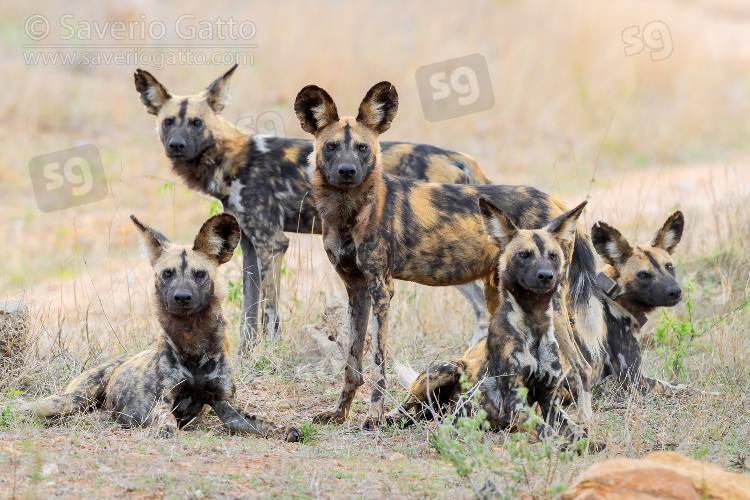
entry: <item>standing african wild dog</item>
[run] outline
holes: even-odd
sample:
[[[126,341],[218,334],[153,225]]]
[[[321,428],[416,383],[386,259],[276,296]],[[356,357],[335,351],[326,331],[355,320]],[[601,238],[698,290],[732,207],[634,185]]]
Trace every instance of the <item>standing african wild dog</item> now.
[[[591,236],[595,249],[607,265],[597,279],[604,286],[599,292],[606,329],[606,334],[603,352],[592,354],[580,340],[576,339],[591,368],[590,378],[596,384],[603,382],[605,378],[612,376],[628,390],[634,390],[645,395],[650,393],[672,395],[687,389],[685,385],[677,385],[643,375],[641,368],[642,360],[640,348],[635,335],[647,319],[646,315],[659,307],[674,307],[681,299],[681,289],[675,278],[675,269],[672,257],[681,239],[684,228],[684,216],[679,210],[671,215],[656,233],[649,245],[631,246],[618,230],[600,221],[592,227]],[[570,392],[575,392],[575,381],[569,379],[564,386],[566,399],[570,399]]]
[[[577,220],[587,202],[558,217],[541,230],[519,230],[509,217],[487,200],[480,198],[479,205],[489,238],[501,251],[497,261],[498,307],[491,320],[487,339],[471,349],[464,357],[432,367],[412,383],[407,401],[388,415],[389,420],[429,401],[448,406],[456,404],[463,390],[461,383],[462,375],[475,384],[480,383],[480,407],[486,411],[489,424],[494,429],[521,429],[526,417],[525,408],[538,402],[543,419],[534,422],[534,431],[540,438],[554,438],[557,434],[555,428],[559,423],[561,433],[570,441],[587,438],[586,433],[561,410],[559,388],[564,376],[553,317],[562,286],[567,277],[567,264],[563,259],[563,246],[572,242],[575,237]]]
[[[594,246],[607,265],[596,280],[607,288],[595,291],[600,298],[596,306],[602,308],[606,329],[603,353],[593,356],[582,340],[576,337],[579,347],[592,367],[588,378],[598,385],[609,376],[614,376],[626,389],[635,390],[642,394],[655,393],[665,395],[673,395],[687,388],[682,385],[675,385],[642,375],[640,349],[635,335],[646,319],[645,315],[658,307],[672,307],[680,301],[681,290],[674,277],[675,269],[671,257],[681,239],[685,221],[681,212],[674,212],[655,235],[650,245],[632,247],[618,231],[602,221],[594,225],[591,232]],[[475,385],[481,380],[486,362],[487,344],[483,341],[469,348],[462,357],[431,368],[413,380],[406,402],[390,413],[389,418],[394,419],[416,407],[418,417],[431,417],[422,406],[431,400],[441,406],[454,405],[462,391],[460,376],[465,375],[467,384]],[[563,400],[570,403],[576,391],[576,381],[569,375],[560,388]],[[571,365],[564,356],[562,362],[564,370]]]
[[[157,131],[173,170],[184,180],[190,189],[196,189],[221,201],[224,210],[238,218],[242,231],[241,246],[243,254],[243,316],[241,351],[246,349],[258,326],[258,306],[262,304],[262,323],[269,338],[278,332],[278,293],[282,260],[290,242],[283,232],[321,233],[321,224],[317,218],[308,177],[308,157],[313,149],[312,141],[255,135],[238,128],[219,115],[229,100],[229,83],[236,65],[203,91],[191,96],[173,95],[149,73],[140,69],[134,73],[135,86],[147,111],[157,117]],[[467,155],[426,145],[392,142],[381,144],[383,169],[392,174],[444,183],[489,184],[488,179],[473,159]],[[486,309],[481,290],[475,283],[460,285],[459,290],[471,304],[476,319],[475,340],[486,335],[487,322]]]
[[[335,408],[316,417],[319,422],[341,422],[346,419],[356,388],[362,384],[362,351],[371,303],[373,312],[373,352],[376,377],[372,392],[370,409],[364,428],[377,426],[383,415],[383,394],[385,390],[384,354],[387,340],[388,311],[395,278],[433,286],[457,285],[483,278],[488,311],[492,315],[498,306],[497,289],[493,279],[499,249],[487,240],[477,205],[479,197],[485,197],[501,208],[519,227],[538,228],[568,210],[562,202],[531,187],[494,185],[474,186],[429,183],[393,176],[383,172],[378,136],[388,129],[397,111],[398,99],[394,86],[383,81],[370,89],[361,104],[356,118],[339,118],[335,104],[327,92],[316,86],[304,87],[297,96],[295,110],[304,130],[315,135],[314,150],[310,157],[313,192],[323,224],[323,242],[328,256],[345,285],[349,297],[350,343],[343,390]],[[592,350],[601,343],[601,318],[591,318],[589,308],[595,265],[593,249],[584,232],[579,230],[574,242],[564,245],[565,257],[571,267],[570,306],[581,320],[581,334]],[[572,340],[566,291],[564,287],[554,320],[561,337],[561,348],[573,359],[585,363]],[[590,382],[581,378],[585,394]],[[590,401],[589,396],[582,396],[584,408]],[[585,377],[585,366],[575,372]]]
[[[134,355],[123,355],[81,374],[69,384],[63,394],[45,398],[31,406],[36,416],[49,418],[58,417],[102,407],[110,411],[117,422],[125,426],[155,426],[160,436],[168,437],[203,413],[207,404],[211,407],[227,429],[234,432],[247,432],[296,442],[301,435],[296,428],[277,426],[270,422],[248,413],[232,404],[235,392],[226,326],[221,307],[226,291],[217,281],[217,267],[231,259],[240,238],[240,229],[234,217],[226,213],[212,217],[203,224],[192,246],[183,246],[170,243],[165,236],[130,216],[142,235],[154,271],[155,291],[153,306],[162,330],[155,347]]]

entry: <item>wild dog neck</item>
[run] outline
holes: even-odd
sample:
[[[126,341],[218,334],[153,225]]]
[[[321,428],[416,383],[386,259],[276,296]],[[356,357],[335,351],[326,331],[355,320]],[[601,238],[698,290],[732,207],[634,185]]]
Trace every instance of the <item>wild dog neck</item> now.
[[[372,225],[376,225],[382,215],[386,191],[382,170],[382,166],[378,163],[374,169],[366,175],[363,181],[359,185],[348,188],[336,187],[327,182],[326,176],[321,168],[314,168],[311,179],[312,189],[316,202],[316,208],[322,220],[326,231],[334,231],[339,234],[350,234],[353,228],[364,234]]]
[[[648,320],[648,315],[659,307],[650,305],[636,299],[632,298],[627,294],[624,294],[625,286],[620,280],[620,276],[615,268],[611,266],[608,266],[598,273],[596,279],[597,284],[604,292],[607,300],[610,300],[616,303],[632,316],[634,317],[639,328],[643,326]]]
[[[235,169],[232,169],[238,161],[244,161],[244,157],[247,153],[252,135],[238,128],[218,114],[212,118],[215,119],[214,128],[209,132],[211,143],[207,148],[192,158],[176,157],[170,158],[173,171],[179,175],[186,183],[190,189],[194,189],[218,198],[224,198],[229,195],[227,181]]]
[[[514,312],[521,312],[520,316],[526,324],[526,331],[530,331],[537,337],[541,337],[547,333],[552,325],[553,313],[553,299],[558,290],[559,286],[554,287],[548,292],[539,293],[530,291],[502,275],[500,279],[502,285],[499,290],[500,296],[500,306],[497,311],[496,315],[510,315]]]
[[[201,356],[205,354],[212,355],[220,352],[227,341],[226,322],[223,316],[220,297],[214,296],[208,306],[202,310],[192,314],[173,314],[161,307],[157,307],[157,317],[164,334],[180,353],[189,356]]]

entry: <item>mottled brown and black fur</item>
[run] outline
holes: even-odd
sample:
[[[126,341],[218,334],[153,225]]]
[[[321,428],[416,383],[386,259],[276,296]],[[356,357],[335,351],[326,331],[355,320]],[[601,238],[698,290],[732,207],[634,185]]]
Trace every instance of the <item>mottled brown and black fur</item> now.
[[[243,321],[241,351],[246,350],[248,341],[254,338],[259,319],[269,338],[279,332],[278,297],[281,262],[290,242],[283,232],[321,233],[321,224],[317,218],[308,175],[308,157],[313,149],[312,141],[252,134],[225,120],[220,114],[229,100],[229,83],[236,65],[200,93],[188,96],[173,95],[149,73],[140,69],[135,72],[135,86],[147,111],[157,117],[157,132],[174,170],[189,186],[220,200],[225,211],[235,216],[242,227],[241,247],[243,254]],[[427,145],[393,142],[381,144],[383,169],[392,174],[436,182],[472,184],[490,183],[477,163],[467,155]],[[480,288],[475,284],[467,284],[458,288],[472,305],[477,321],[477,332],[486,331],[486,310]],[[260,303],[262,315],[258,317]]]
[[[416,407],[418,416],[433,415],[423,407],[430,402],[449,408],[457,403],[464,390],[461,380],[480,387],[479,405],[486,412],[491,428],[521,430],[527,417],[524,409],[538,404],[542,418],[533,423],[533,430],[540,438],[556,438],[558,425],[561,434],[570,441],[587,438],[586,433],[561,410],[559,388],[565,377],[553,318],[562,285],[568,275],[562,249],[575,238],[577,220],[586,202],[550,222],[543,230],[520,230],[502,211],[486,200],[480,199],[480,206],[487,230],[492,241],[501,249],[497,269],[499,305],[491,320],[487,339],[468,350],[464,356],[430,368],[412,383],[407,401],[388,415],[389,419],[394,419]]]
[[[607,265],[603,270],[617,285],[611,296],[596,289],[596,307],[601,307],[606,333],[602,351],[594,356],[579,336],[575,337],[580,349],[590,366],[589,378],[596,386],[612,375],[624,388],[644,394],[674,395],[688,388],[683,385],[670,383],[643,375],[641,371],[642,358],[636,335],[641,326],[639,318],[659,307],[672,307],[680,301],[681,290],[675,279],[675,269],[671,255],[675,252],[683,234],[684,220],[682,212],[675,212],[655,234],[650,244],[632,247],[618,230],[600,221],[592,227],[592,240],[597,251]],[[473,386],[481,380],[487,349],[485,340],[469,348],[462,357],[431,367],[411,384],[409,396],[404,404],[389,414],[389,418],[396,419],[403,413],[415,409],[418,417],[430,417],[432,413],[425,406],[429,400],[441,407],[450,407],[464,391],[458,380],[465,374],[465,382]],[[577,386],[574,378],[569,374],[560,389],[563,402],[570,403]],[[561,357],[564,372],[571,366],[566,357]]]
[[[684,215],[678,211],[673,213],[655,234],[651,242],[645,245],[631,246],[618,230],[600,221],[592,227],[591,236],[595,249],[607,265],[602,271],[617,284],[611,295],[598,291],[606,328],[604,348],[600,356],[592,355],[577,337],[578,345],[591,366],[590,378],[596,385],[602,382],[611,375],[625,388],[643,394],[658,394],[671,396],[687,389],[684,385],[671,383],[645,376],[641,371],[642,360],[640,347],[636,336],[646,315],[661,307],[674,307],[681,299],[681,289],[675,278],[675,267],[672,257],[682,237],[684,226]],[[575,380],[568,380],[564,387],[564,395],[569,401],[571,392],[575,393]]]
[[[295,109],[303,129],[315,135],[315,146],[311,158],[313,191],[323,224],[323,242],[329,259],[344,282],[349,296],[351,339],[342,394],[335,408],[319,416],[318,421],[342,422],[347,416],[356,388],[363,383],[361,367],[363,345],[371,304],[373,312],[373,352],[376,377],[366,429],[378,425],[383,415],[383,395],[385,388],[384,354],[386,343],[389,303],[393,293],[393,278],[434,286],[456,285],[482,279],[485,283],[485,297],[490,315],[498,308],[496,283],[491,279],[495,274],[499,249],[488,241],[477,205],[480,196],[491,200],[520,228],[539,228],[568,210],[561,201],[530,187],[493,185],[471,186],[429,183],[389,175],[383,171],[378,136],[388,129],[396,113],[398,98],[394,88],[389,82],[382,82],[370,89],[361,104],[357,118],[340,118],[333,100],[324,90],[314,86],[305,87],[297,96]],[[576,279],[571,305],[585,317],[590,296],[590,286],[594,276],[594,255],[590,242],[583,234],[564,248],[566,261],[571,261],[572,272]],[[566,294],[563,288],[555,323],[567,333],[565,349],[576,349],[569,332]],[[601,332],[592,331],[590,346],[599,345]],[[583,321],[585,325],[601,326],[601,321]]]
[[[204,223],[192,246],[183,246],[170,243],[162,234],[131,217],[142,234],[154,272],[155,293],[153,308],[162,330],[155,348],[132,355],[123,355],[80,375],[71,382],[62,394],[43,399],[32,406],[34,414],[41,418],[57,418],[75,413],[101,408],[110,411],[117,422],[125,426],[153,426],[160,436],[167,437],[197,418],[210,406],[230,432],[245,432],[296,442],[301,435],[296,428],[279,426],[245,411],[233,404],[235,392],[226,323],[220,308],[226,293],[217,283],[217,267],[231,259],[240,238],[240,229],[234,217],[226,213],[213,217]]]

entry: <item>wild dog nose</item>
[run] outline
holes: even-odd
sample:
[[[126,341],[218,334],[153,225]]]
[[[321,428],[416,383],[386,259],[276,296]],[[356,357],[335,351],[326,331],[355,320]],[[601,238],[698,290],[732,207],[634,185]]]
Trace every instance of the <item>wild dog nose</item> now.
[[[537,275],[537,279],[542,283],[546,283],[552,280],[553,276],[553,275],[552,271],[544,269],[538,271]]]
[[[182,139],[170,139],[168,146],[170,150],[171,151],[175,153],[179,153],[183,151],[184,150],[186,146],[186,142]]]
[[[352,164],[341,164],[338,168],[338,172],[339,176],[343,179],[351,179],[356,173],[356,167]]]
[[[176,291],[174,294],[174,300],[178,303],[182,305],[186,305],[191,301],[192,297],[191,293],[187,291]]]
[[[680,299],[681,297],[681,288],[677,286],[673,287],[670,287],[667,291],[667,295],[672,299]]]

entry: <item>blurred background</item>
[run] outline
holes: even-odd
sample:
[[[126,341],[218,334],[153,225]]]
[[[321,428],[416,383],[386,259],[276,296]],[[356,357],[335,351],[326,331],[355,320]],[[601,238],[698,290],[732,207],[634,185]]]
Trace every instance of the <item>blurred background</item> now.
[[[743,244],[747,235],[750,109],[750,5],[740,0],[516,1],[474,2],[470,7],[452,2],[215,2],[130,2],[126,4],[37,1],[6,4],[0,24],[0,67],[3,74],[0,187],[0,298],[26,298],[47,337],[69,330],[71,341],[100,336],[103,344],[129,347],[128,332],[135,339],[153,327],[146,310],[152,280],[128,215],[132,214],[175,239],[191,239],[211,210],[211,199],[187,190],[171,170],[155,132],[155,118],[146,113],[133,86],[133,71],[139,67],[150,71],[174,94],[196,94],[237,61],[240,65],[231,83],[232,100],[223,113],[230,121],[251,124],[262,113],[275,112],[280,118],[271,133],[305,138],[292,110],[295,94],[305,85],[316,84],[330,91],[342,114],[353,114],[369,86],[386,79],[399,91],[400,107],[394,125],[382,138],[432,144],[472,155],[495,183],[530,184],[560,197],[572,206],[587,198],[586,225],[603,219],[618,227],[633,241],[646,241],[674,209],[684,210],[689,225],[677,259],[684,263]],[[29,167],[32,158],[83,145],[94,145],[100,153],[108,187],[104,200],[44,213],[32,185]],[[483,56],[494,101],[492,108],[434,122],[425,118],[417,76],[418,68],[474,54]],[[285,263],[283,289],[285,328],[290,331],[317,318],[327,298],[344,293],[323,254],[319,237],[295,236]],[[470,334],[471,312],[454,291],[402,285],[394,302],[396,322],[413,317],[401,330],[413,335],[451,333],[457,342]],[[231,286],[236,285],[241,259],[237,258],[225,270]],[[726,301],[732,285],[720,284],[713,298]],[[235,41],[226,20],[234,19]]]

